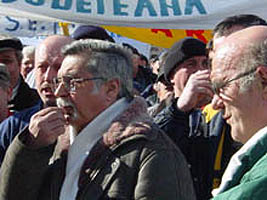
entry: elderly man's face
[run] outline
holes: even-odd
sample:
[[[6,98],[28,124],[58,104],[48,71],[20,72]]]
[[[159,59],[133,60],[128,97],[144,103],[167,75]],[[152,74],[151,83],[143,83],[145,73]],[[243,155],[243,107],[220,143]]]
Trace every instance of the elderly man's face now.
[[[63,60],[63,56],[61,54],[59,50],[52,51],[45,45],[38,49],[37,48],[35,61],[36,70],[35,74],[36,78],[36,84],[37,90],[44,104],[48,106],[55,105],[56,105],[56,100],[53,92],[51,86],[52,88],[52,82],[53,78],[57,77],[57,73],[60,67]]]
[[[15,50],[7,50],[5,51],[0,51],[0,63],[4,63],[7,67],[7,71],[8,69],[10,76],[10,80],[11,86],[13,89],[16,85],[19,79],[20,69],[20,64],[17,58]]]
[[[95,88],[94,80],[90,80],[93,78],[101,78],[99,77],[95,77],[85,69],[86,59],[79,55],[74,55],[72,56],[66,56],[58,73],[58,84],[55,90],[55,94],[57,98],[57,102],[58,106],[62,108],[65,114],[65,117],[68,123],[76,127],[78,132],[83,128],[108,106],[106,101],[108,97],[106,92],[108,92],[103,84],[99,90]]]
[[[186,60],[175,69],[175,70],[170,76],[171,83],[175,84],[174,85],[174,88],[175,96],[178,97],[180,96],[185,87],[188,80],[191,75],[199,70],[202,70],[207,69],[207,57],[205,56],[195,56]]]
[[[34,54],[24,54],[23,57],[21,64],[21,73],[24,79],[26,78],[28,74],[34,67]]]
[[[244,72],[242,68],[238,68],[239,56],[240,58],[239,50],[230,46],[227,47],[224,47],[218,50],[213,58],[211,76],[211,81],[216,90],[213,101],[213,103],[215,98],[220,108],[224,109],[224,114],[223,116],[227,123],[231,125],[231,133],[234,140],[244,143],[252,136],[248,134],[254,127],[253,122],[254,124],[253,116],[257,115],[257,106],[259,98],[261,98],[259,92],[253,87],[246,91],[240,91],[240,83],[241,79],[247,77],[243,74],[242,78],[239,78]]]

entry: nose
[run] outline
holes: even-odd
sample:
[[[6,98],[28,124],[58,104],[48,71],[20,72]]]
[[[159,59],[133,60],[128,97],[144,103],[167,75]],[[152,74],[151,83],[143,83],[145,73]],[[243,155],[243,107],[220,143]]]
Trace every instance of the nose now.
[[[57,87],[56,89],[55,87],[54,95],[57,97],[63,97],[68,95],[68,93],[62,81]]]
[[[222,99],[216,94],[214,94],[211,104],[213,109],[217,110],[222,109],[224,109],[224,105]]]
[[[44,76],[44,80],[48,82],[52,82],[53,78],[57,77],[57,71],[51,66],[49,66],[46,70]]]

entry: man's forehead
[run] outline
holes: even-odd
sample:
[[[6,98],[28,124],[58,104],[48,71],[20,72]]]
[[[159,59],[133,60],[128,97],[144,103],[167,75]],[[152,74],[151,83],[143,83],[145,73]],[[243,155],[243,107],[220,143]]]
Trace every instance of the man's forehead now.
[[[224,44],[216,51],[214,56],[212,60],[211,73],[211,78],[212,78],[217,75],[221,75],[224,74],[225,71],[230,70],[230,69],[235,67],[235,62],[237,62],[240,54],[241,52],[240,48],[237,45],[233,44]]]
[[[41,44],[37,49],[37,57],[43,55],[51,56],[54,57],[60,55],[61,55],[61,48],[57,48],[48,46],[44,44]]]
[[[15,54],[15,50],[11,49],[8,50],[0,51],[0,57],[13,57]]]
[[[84,60],[79,57],[71,56],[66,56],[62,62],[62,64],[59,70],[58,75],[63,76],[67,75],[74,76],[80,76],[89,73],[86,69],[84,62]]]
[[[215,64],[216,62],[220,62],[222,61],[227,64],[228,63],[236,56],[240,53],[241,49],[237,45],[230,43],[229,44],[225,44],[220,47],[215,53],[214,58],[213,57]]]
[[[226,38],[225,36],[218,37],[215,35],[213,39],[213,48],[212,46],[213,51],[215,51],[222,45]]]

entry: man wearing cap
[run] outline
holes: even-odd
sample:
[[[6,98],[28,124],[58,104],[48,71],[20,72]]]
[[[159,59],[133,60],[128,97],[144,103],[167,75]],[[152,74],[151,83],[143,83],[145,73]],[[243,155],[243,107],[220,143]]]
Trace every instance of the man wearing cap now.
[[[201,108],[211,100],[213,94],[211,88],[209,77],[209,71],[207,68],[207,59],[205,51],[205,44],[199,40],[189,37],[181,40],[174,44],[168,52],[164,65],[164,74],[166,81],[172,84],[175,98],[173,99],[171,104],[168,106],[155,117],[154,120],[176,144],[183,152],[191,168],[191,174],[193,178],[197,199],[208,199],[210,196],[211,187],[212,157],[212,144],[207,137],[208,135],[207,128]]]
[[[146,67],[140,65],[141,61],[140,58],[140,54],[136,48],[131,45],[127,43],[123,43],[122,45],[127,48],[132,52],[133,70],[133,74],[134,88],[145,98],[147,97],[146,93],[144,96],[145,89],[148,87],[152,87],[153,84],[156,77],[152,72],[152,70]]]
[[[10,100],[8,103],[9,111],[12,112],[16,111],[20,111],[26,108],[28,108],[36,104],[39,100],[39,96],[36,90],[30,88],[24,81],[20,73],[21,64],[22,56],[22,52],[21,52],[23,47],[21,42],[19,39],[11,37],[7,35],[0,35],[0,63],[4,63],[6,65],[10,75],[10,83],[12,90],[12,95]]]
[[[73,33],[71,34],[71,38],[75,39],[73,40],[88,39],[94,39],[103,40],[111,42],[115,42],[114,40],[107,32],[104,28],[98,26],[88,25],[80,25],[82,26],[77,27]]]
[[[151,106],[148,107],[148,112],[150,116],[154,118],[157,114],[161,112],[164,108],[170,104],[173,98],[173,87],[165,80],[164,75],[164,71],[163,62],[167,55],[167,53],[165,52],[160,56],[159,57],[159,70],[157,74],[157,78],[153,86],[154,94],[153,94],[146,98],[147,104]]]
[[[0,122],[7,118],[8,114],[8,101],[11,94],[10,81],[9,73],[8,72],[5,65],[1,63],[0,64]]]

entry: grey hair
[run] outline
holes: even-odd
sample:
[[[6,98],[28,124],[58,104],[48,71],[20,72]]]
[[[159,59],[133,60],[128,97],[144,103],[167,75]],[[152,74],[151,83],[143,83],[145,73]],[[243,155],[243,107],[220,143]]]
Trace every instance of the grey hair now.
[[[22,54],[25,55],[34,55],[35,51],[35,46],[25,46],[22,51]]]
[[[87,69],[93,76],[97,77],[101,77],[105,80],[95,80],[94,82],[98,90],[103,83],[113,79],[118,79],[120,83],[120,90],[118,98],[125,97],[132,98],[133,94],[133,66],[131,57],[131,53],[127,49],[120,45],[106,41],[89,39],[75,41],[68,45],[63,48],[62,52],[64,56],[73,55],[85,55],[88,61],[86,65]]]
[[[239,65],[240,69],[242,67],[244,71],[248,71],[254,69],[255,69],[259,66],[263,66],[267,67],[267,39],[264,40],[264,41],[250,45],[245,53],[242,55],[240,64]],[[240,79],[240,91],[243,92],[249,90],[254,82],[257,81],[257,84],[261,85],[261,81],[259,78],[256,74],[257,73],[253,73]]]

